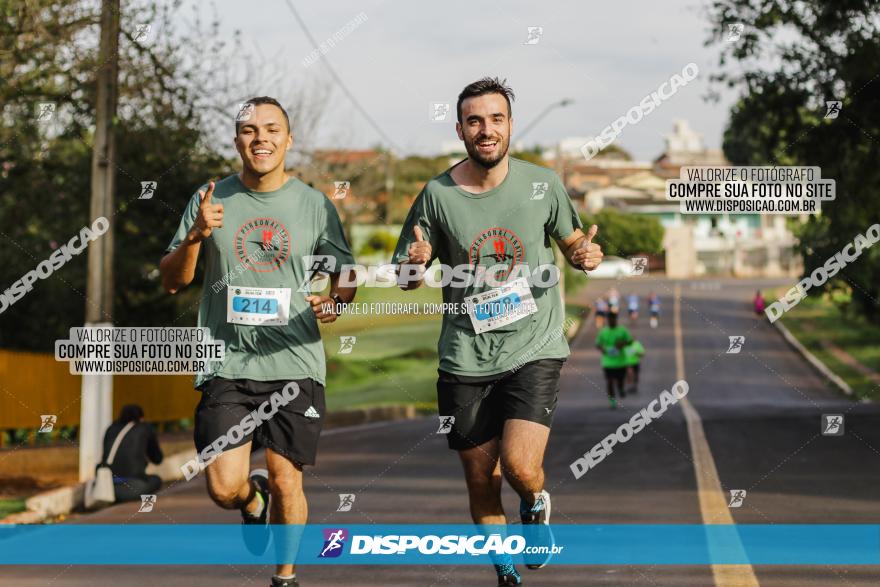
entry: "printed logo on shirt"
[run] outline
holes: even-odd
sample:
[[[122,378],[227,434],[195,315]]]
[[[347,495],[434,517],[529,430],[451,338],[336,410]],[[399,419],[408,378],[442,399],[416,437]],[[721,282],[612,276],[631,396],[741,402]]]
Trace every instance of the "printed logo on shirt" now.
[[[255,272],[269,272],[277,270],[287,259],[290,253],[290,237],[286,228],[277,220],[270,218],[256,218],[247,221],[238,228],[234,241],[235,251],[242,265]]]
[[[524,247],[520,238],[511,230],[500,227],[494,227],[483,231],[477,236],[470,246],[469,251],[469,263],[475,267],[482,266],[487,268],[499,265],[504,265],[506,269],[496,270],[494,277],[496,281],[504,280],[509,276],[513,268],[522,262],[525,256]]]

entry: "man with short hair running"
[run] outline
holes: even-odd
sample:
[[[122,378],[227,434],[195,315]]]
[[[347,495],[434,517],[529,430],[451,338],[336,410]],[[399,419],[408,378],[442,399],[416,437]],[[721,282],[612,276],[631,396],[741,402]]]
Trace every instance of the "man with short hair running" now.
[[[272,587],[295,587],[296,526],[307,523],[307,505],[302,486],[303,465],[314,465],[318,441],[325,415],[325,357],[317,322],[334,322],[337,310],[354,297],[355,288],[338,286],[340,275],[332,267],[354,262],[335,207],[324,194],[285,174],[285,155],[293,143],[288,114],[275,99],[260,96],[245,103],[237,117],[234,143],[244,165],[241,172],[201,187],[189,202],[176,233],[160,265],[163,287],[173,294],[192,282],[200,251],[204,250],[205,276],[197,325],[209,328],[213,338],[225,342],[225,358],[195,380],[202,395],[195,414],[194,440],[200,456],[219,453],[215,460],[209,459],[206,473],[208,494],[221,508],[241,510],[246,544],[256,555],[264,552],[269,539],[268,520],[274,525],[279,558]],[[326,258],[331,287],[329,296],[311,295],[306,287],[311,278],[303,258],[314,256]],[[252,440],[266,447],[267,470],[249,471]],[[254,418],[262,420],[254,431]]]
[[[448,283],[442,289],[444,303],[469,306],[466,314],[444,314],[439,344],[438,399],[440,417],[455,417],[447,437],[449,447],[460,453],[474,522],[480,525],[507,524],[501,500],[502,474],[521,498],[520,511],[521,522],[549,541],[550,496],[544,488],[543,457],[557,400],[560,369],[569,352],[563,325],[564,312],[550,239],[555,240],[573,267],[593,270],[603,257],[599,246],[591,242],[597,231],[596,225],[584,236],[581,222],[560,179],[552,170],[507,156],[512,127],[511,108],[512,91],[499,79],[485,78],[467,86],[459,95],[457,132],[469,157],[428,182],[410,210],[394,253],[403,290],[421,286],[425,269],[436,258],[444,265],[444,283],[450,265],[454,277],[462,267],[471,271],[471,278]],[[522,580],[509,555],[494,556],[499,585],[520,585]],[[540,568],[548,562],[550,553],[526,560],[528,568]],[[544,280],[544,270],[553,278]]]

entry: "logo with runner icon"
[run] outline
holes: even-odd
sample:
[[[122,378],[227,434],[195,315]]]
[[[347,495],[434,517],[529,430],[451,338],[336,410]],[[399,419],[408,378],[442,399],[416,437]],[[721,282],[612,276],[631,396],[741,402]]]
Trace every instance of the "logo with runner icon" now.
[[[145,494],[140,496],[142,501],[142,502],[138,510],[139,513],[144,512],[152,512],[154,507],[157,502],[157,496],[154,494]]]
[[[343,553],[345,541],[348,537],[347,530],[339,528],[334,529],[328,528],[323,530],[324,538],[324,544],[322,549],[317,558],[333,558],[338,557]]]
[[[532,200],[542,200],[545,196],[549,188],[549,182],[532,182],[532,194],[530,198]]]
[[[494,266],[503,265],[505,269],[495,270],[494,279],[498,281],[505,280],[510,274],[514,267],[522,262],[524,258],[524,247],[520,238],[511,230],[499,227],[493,227],[482,232],[475,238],[469,248],[469,262],[471,266],[490,268]]]
[[[290,238],[287,229],[277,220],[270,218],[255,218],[246,222],[239,227],[234,238],[234,247],[240,262],[249,269],[258,272],[269,272],[277,270],[288,258],[290,253]]]
[[[455,420],[455,416],[439,416],[439,427],[435,434],[447,434],[452,431]]]
[[[744,336],[729,336],[729,346],[726,352],[728,354],[736,354],[740,353],[742,349],[744,344],[745,338]]]
[[[731,508],[738,508],[742,506],[747,494],[747,490],[733,489],[729,491],[730,495],[730,498],[728,506]]]
[[[821,433],[825,436],[841,436],[844,432],[844,414],[822,414],[822,424]]]
[[[55,425],[57,421],[57,415],[41,415],[41,424],[38,430],[38,433],[48,433],[52,432]]]
[[[336,512],[346,512],[351,511],[355,500],[356,496],[355,494],[339,494],[340,502]]]

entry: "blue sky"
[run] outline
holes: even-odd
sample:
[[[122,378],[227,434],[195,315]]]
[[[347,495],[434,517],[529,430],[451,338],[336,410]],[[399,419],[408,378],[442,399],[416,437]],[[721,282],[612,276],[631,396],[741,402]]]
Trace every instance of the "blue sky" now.
[[[688,118],[693,129],[703,134],[707,147],[719,147],[729,108],[736,96],[725,89],[719,103],[705,101],[709,75],[716,68],[718,48],[702,46],[709,30],[701,2],[675,0],[655,2],[625,0],[569,2],[546,1],[512,5],[474,0],[449,0],[439,3],[392,0],[335,0],[331,2],[302,1],[295,4],[314,37],[321,43],[362,12],[367,19],[324,55],[360,103],[402,153],[437,154],[443,141],[455,140],[454,122],[432,122],[428,115],[431,102],[455,103],[458,92],[468,83],[486,75],[505,77],[516,92],[514,121],[521,129],[548,105],[568,97],[575,103],[553,112],[530,133],[525,143],[553,144],[564,137],[595,135],[690,62],[698,64],[701,75],[636,125],[625,127],[617,142],[640,159],[654,158],[663,148],[662,134],[671,131],[673,118]],[[321,60],[307,67],[302,61],[313,49],[284,0],[263,0],[247,3],[236,0],[217,0],[216,4],[224,31],[240,30],[245,50],[280,71],[283,81],[251,88],[254,94],[276,95],[286,104],[318,84],[334,85]],[[342,90],[334,86],[312,140],[323,147],[366,148],[384,140],[352,106]],[[525,45],[528,26],[543,26],[543,35],[536,45]]]

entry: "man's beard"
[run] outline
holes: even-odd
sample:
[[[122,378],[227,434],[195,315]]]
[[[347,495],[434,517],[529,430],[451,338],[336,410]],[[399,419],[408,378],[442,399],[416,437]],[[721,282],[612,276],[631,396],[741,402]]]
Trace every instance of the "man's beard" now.
[[[476,144],[486,137],[479,137],[472,142],[464,141],[465,145],[466,151],[470,159],[485,169],[492,169],[504,158],[508,151],[509,143],[501,136],[498,141],[499,148],[497,157],[491,158],[484,157],[477,149]]]

